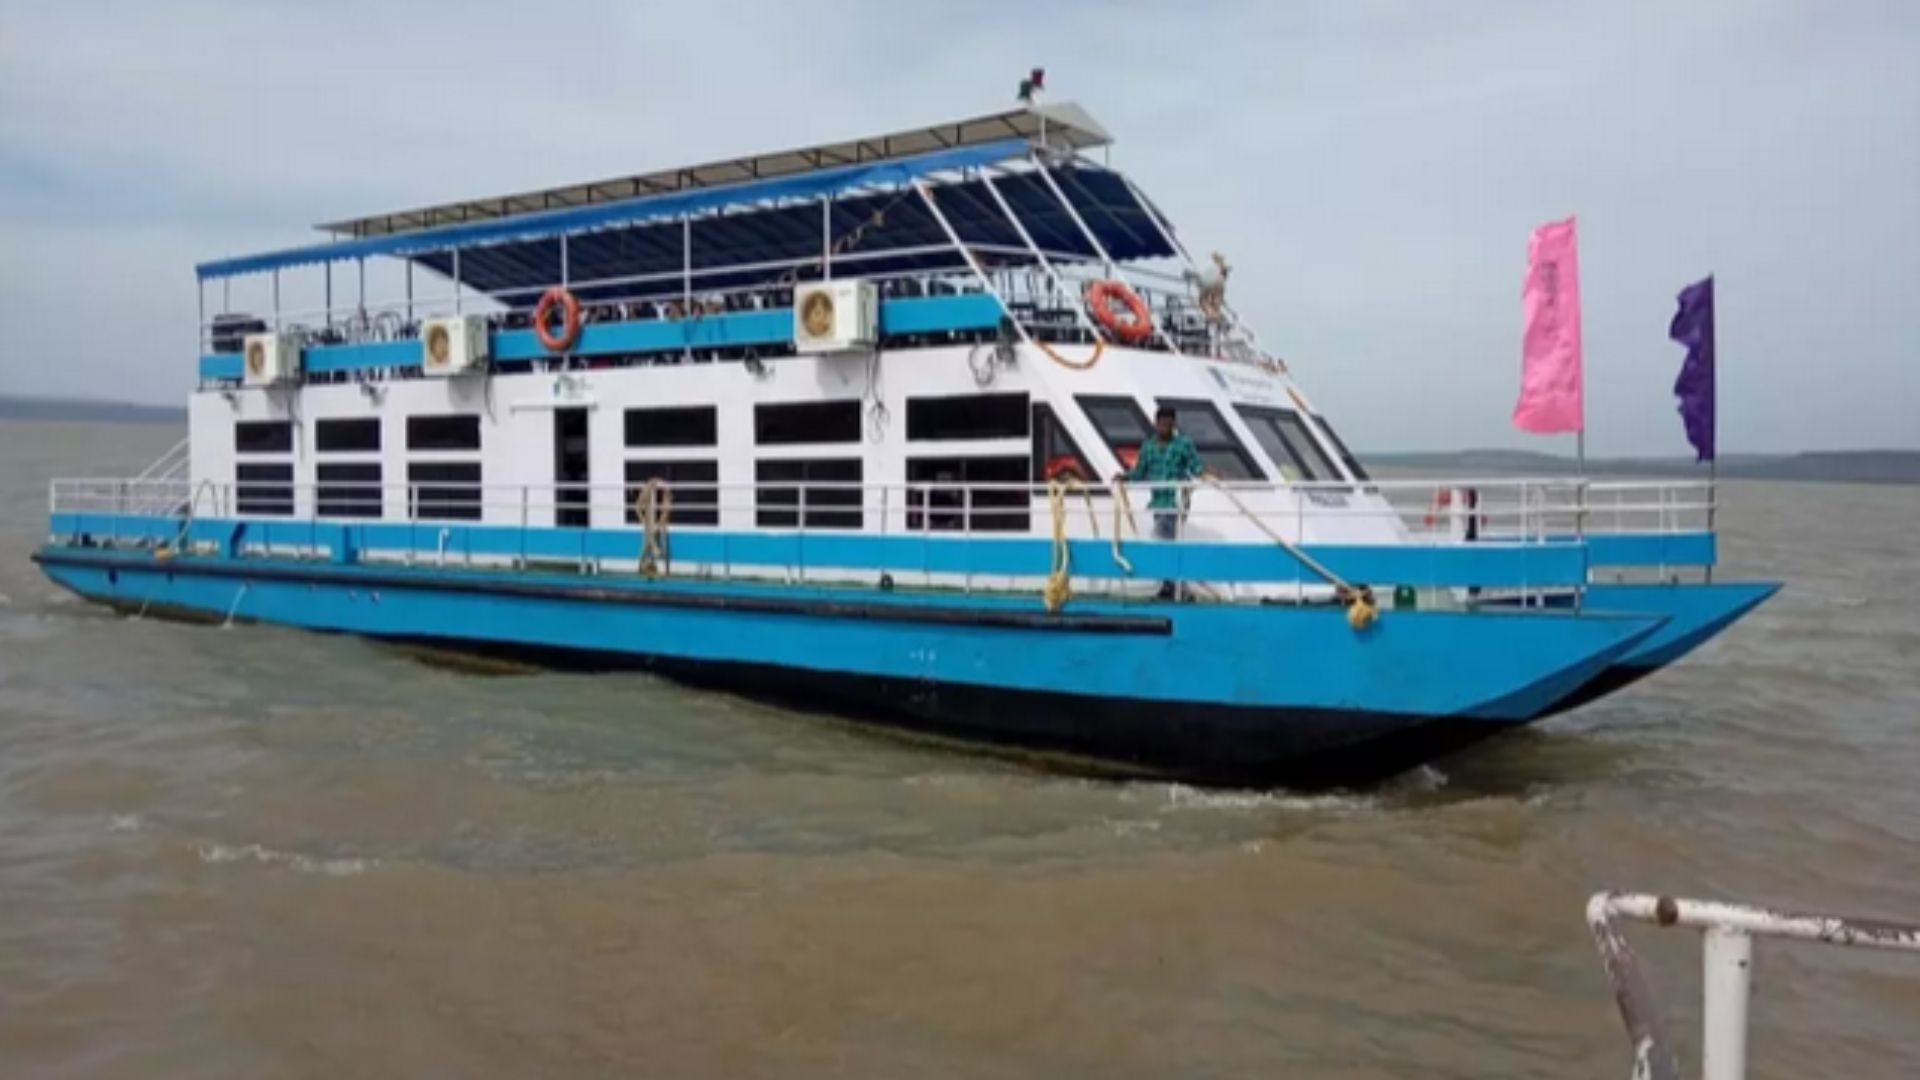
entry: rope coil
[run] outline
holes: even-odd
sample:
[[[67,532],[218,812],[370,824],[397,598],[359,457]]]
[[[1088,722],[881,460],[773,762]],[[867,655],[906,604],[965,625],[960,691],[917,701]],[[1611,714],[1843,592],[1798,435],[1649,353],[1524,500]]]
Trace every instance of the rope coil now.
[[[646,480],[635,499],[634,512],[642,531],[642,541],[638,571],[647,578],[658,578],[670,565],[667,535],[671,509],[671,491],[659,477]]]

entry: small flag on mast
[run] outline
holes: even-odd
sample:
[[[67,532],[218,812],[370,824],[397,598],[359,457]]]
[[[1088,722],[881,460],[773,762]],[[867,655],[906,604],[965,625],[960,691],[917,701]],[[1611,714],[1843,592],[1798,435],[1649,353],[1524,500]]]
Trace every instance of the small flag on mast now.
[[[1512,419],[1518,428],[1538,434],[1584,430],[1582,344],[1575,218],[1538,226],[1530,238],[1527,276],[1523,288],[1524,325],[1522,386]]]
[[[1678,309],[1670,325],[1668,337],[1687,348],[1687,353],[1674,387],[1687,438],[1697,453],[1697,462],[1713,461],[1716,456],[1716,414],[1714,301],[1713,278],[1709,276],[1684,288],[1678,296]]]

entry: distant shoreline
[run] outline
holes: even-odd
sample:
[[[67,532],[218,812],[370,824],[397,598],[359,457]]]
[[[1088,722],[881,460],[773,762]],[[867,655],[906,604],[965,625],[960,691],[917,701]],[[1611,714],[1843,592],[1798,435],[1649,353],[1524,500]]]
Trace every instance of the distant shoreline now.
[[[47,398],[0,395],[0,419],[9,420],[84,422],[186,426],[188,415],[185,407],[157,406],[74,398]]]

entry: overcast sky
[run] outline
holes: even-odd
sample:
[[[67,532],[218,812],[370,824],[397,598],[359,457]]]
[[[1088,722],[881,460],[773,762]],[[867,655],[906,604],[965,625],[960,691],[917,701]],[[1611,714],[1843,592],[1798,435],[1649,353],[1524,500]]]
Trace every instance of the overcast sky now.
[[[1055,100],[1078,100],[1118,136],[1114,157],[1171,215],[1192,248],[1224,250],[1236,267],[1232,298],[1356,445],[1377,450],[1501,445],[1566,450],[1571,440],[1522,436],[1508,422],[1518,381],[1519,289],[1529,229],[1570,213],[1580,217],[1591,453],[1686,453],[1670,390],[1681,352],[1664,337],[1678,287],[1711,271],[1718,279],[1723,452],[1920,445],[1920,0],[1608,0],[1604,3],[1309,0],[1160,4],[720,2],[579,4],[161,2],[130,5],[0,1],[0,391],[181,402],[194,372],[195,261],[311,240],[318,221],[892,130],[1005,107],[1027,66],[1045,65]]]

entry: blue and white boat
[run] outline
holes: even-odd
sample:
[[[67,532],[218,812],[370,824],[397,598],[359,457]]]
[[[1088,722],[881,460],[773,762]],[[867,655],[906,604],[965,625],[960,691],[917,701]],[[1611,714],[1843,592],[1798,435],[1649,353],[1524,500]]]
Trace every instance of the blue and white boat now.
[[[631,666],[924,730],[1199,782],[1320,784],[1373,780],[1608,692],[1680,658],[1770,595],[1774,585],[1714,583],[1713,489],[1704,484],[1551,480],[1399,482],[1374,479],[1227,301],[1225,260],[1194,260],[1167,218],[1109,159],[1111,138],[1085,111],[1068,104],[1021,108],[889,135],[330,223],[324,242],[200,264],[200,365],[187,440],[138,478],[55,481],[41,566],[65,588],[128,611],[297,627],[599,666]],[[1114,481],[1166,404],[1220,481],[1186,485],[1177,540],[1148,539],[1144,492]]]

